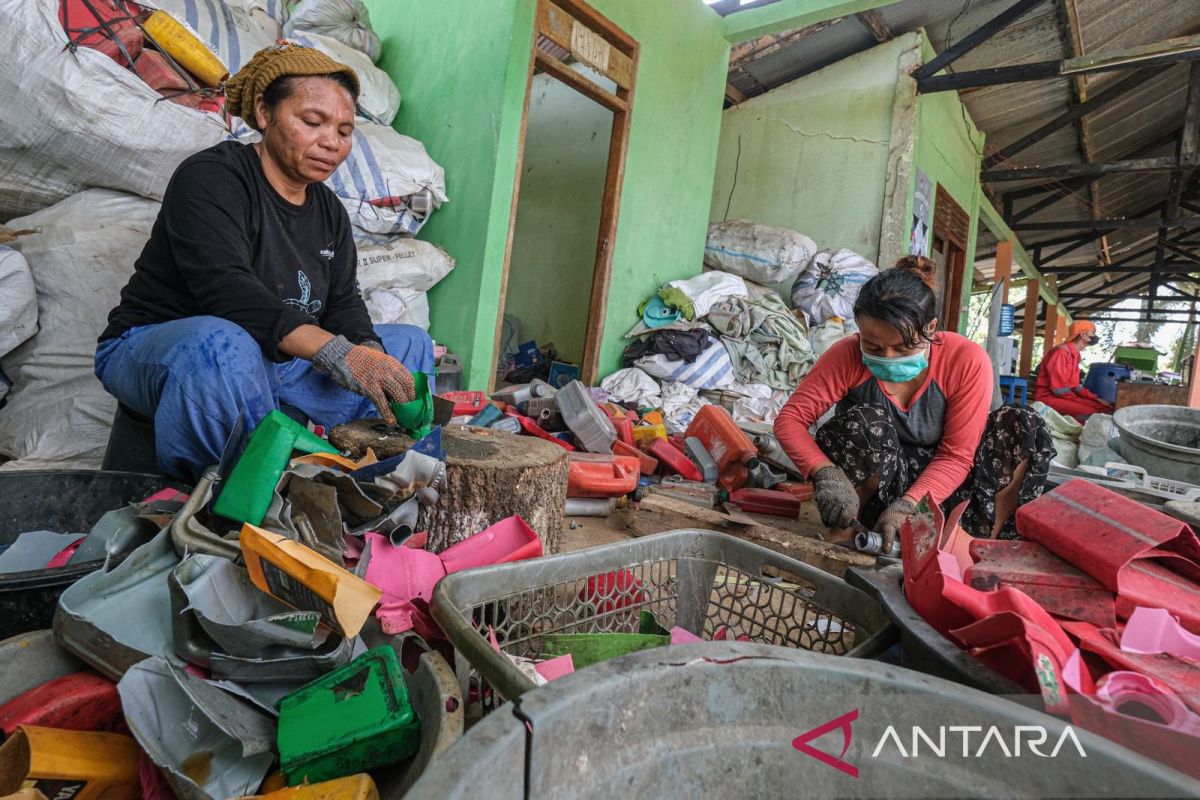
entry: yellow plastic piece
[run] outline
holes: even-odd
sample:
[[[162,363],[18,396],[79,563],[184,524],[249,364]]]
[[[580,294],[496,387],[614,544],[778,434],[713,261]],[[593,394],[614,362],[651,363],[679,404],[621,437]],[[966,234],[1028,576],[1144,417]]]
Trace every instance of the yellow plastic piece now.
[[[75,800],[138,800],[141,795],[137,772],[140,749],[132,737],[113,733],[75,731],[22,725],[0,747],[0,797],[6,797],[24,789],[35,789],[50,797],[68,796]],[[73,788],[69,795],[63,793]]]
[[[281,789],[257,796],[261,800],[379,800],[378,790],[370,776],[364,773],[322,782]]]
[[[144,31],[151,36],[154,42],[181,66],[193,75],[203,86],[215,88],[229,76],[229,71],[217,55],[212,52],[192,31],[165,11],[155,10],[143,24]]]
[[[366,466],[338,454],[328,453],[313,453],[293,458],[289,464],[289,468],[294,467],[298,464],[306,464],[333,468],[348,472],[353,472],[361,466]]]
[[[251,580],[259,589],[298,609],[320,612],[322,622],[348,638],[358,635],[382,595],[382,591],[300,543],[245,523],[240,534],[240,544]]]
[[[641,425],[633,427],[633,433],[635,441],[639,447],[648,447],[657,439],[668,439],[667,431],[664,424],[655,424],[653,425]]]

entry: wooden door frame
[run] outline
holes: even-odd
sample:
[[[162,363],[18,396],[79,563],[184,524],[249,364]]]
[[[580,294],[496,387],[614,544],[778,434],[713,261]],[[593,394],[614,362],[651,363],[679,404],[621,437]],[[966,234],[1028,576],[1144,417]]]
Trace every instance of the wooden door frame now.
[[[943,329],[958,332],[961,315],[966,265],[966,255],[971,226],[969,216],[966,211],[942,185],[936,185],[933,218],[930,234],[932,242],[939,238],[944,242],[942,252],[945,271],[945,284],[941,288],[941,321]],[[954,224],[956,219],[963,222],[966,226],[961,229]],[[952,205],[952,209],[946,208],[946,204]]]
[[[538,0],[520,129],[512,202],[499,299],[492,361],[499,356],[513,245],[519,203],[533,80],[538,69],[614,113],[592,282],[581,378],[589,386],[598,380],[600,350],[605,324],[615,240],[618,222],[638,63],[639,43],[582,0]],[[555,45],[573,54],[574,29],[580,24],[608,45],[607,68],[596,69],[613,80],[617,87],[615,94],[608,91],[538,46],[542,35]],[[492,368],[489,380],[489,391],[495,387],[496,371]]]

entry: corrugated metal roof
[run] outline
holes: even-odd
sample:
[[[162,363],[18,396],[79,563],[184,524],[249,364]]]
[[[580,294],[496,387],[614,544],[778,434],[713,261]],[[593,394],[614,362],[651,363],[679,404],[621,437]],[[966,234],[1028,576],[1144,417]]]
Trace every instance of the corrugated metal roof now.
[[[951,72],[1061,59],[1128,48],[1200,32],[1200,3],[1195,0],[1047,0],[952,64]],[[1175,145],[1170,135],[1181,127],[1190,66],[1179,63],[1084,118],[1083,122],[1061,129],[994,167],[1039,166],[1174,155]],[[962,90],[959,94],[977,126],[987,134],[987,155],[996,152],[1130,73],[1123,71]],[[799,39],[748,66],[745,72],[731,71],[731,82],[748,95],[758,94],[877,44],[870,30],[856,14]],[[1114,174],[1069,192],[1062,199],[1022,221],[1030,222],[1081,221],[1095,217],[1157,214],[1171,181],[1168,173]],[[923,28],[939,52],[1009,7],[1014,0],[903,0],[878,9],[879,18],[897,35]],[[1156,243],[1155,230],[1118,230],[1055,261],[1054,266],[1096,266],[1121,260]],[[1128,287],[1146,282],[1136,275],[1099,273],[1060,277],[1073,291],[1092,292],[1116,282],[1114,301],[1131,296]],[[992,182],[985,187],[999,208],[1002,194],[1033,186],[1062,187],[1061,181]],[[1071,230],[1019,231],[1021,242],[1031,251],[1038,243],[1065,237]],[[979,275],[989,277],[994,240],[981,229]],[[1132,261],[1149,267],[1155,259],[1152,252]],[[1018,210],[1042,199],[1044,195],[1017,202]]]

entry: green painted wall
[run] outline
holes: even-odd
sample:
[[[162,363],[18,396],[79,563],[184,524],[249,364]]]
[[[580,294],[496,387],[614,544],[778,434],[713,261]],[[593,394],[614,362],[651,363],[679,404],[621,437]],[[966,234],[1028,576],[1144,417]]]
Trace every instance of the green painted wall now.
[[[982,192],[979,176],[985,136],[975,126],[955,91],[919,95],[917,99],[914,166],[925,173],[936,186],[942,186],[970,216],[971,224],[967,250],[959,331],[966,330]],[[936,56],[926,36],[922,36],[922,53],[926,62]],[[911,223],[911,213],[905,217]],[[910,232],[905,230],[905,240]]]
[[[534,339],[540,344],[554,342],[561,360],[579,364],[583,358],[613,114],[549,75],[536,75],[531,94],[517,215],[504,313],[519,318],[522,341]]]
[[[536,5],[534,0],[444,0],[397,3],[392,0],[367,0],[374,24],[384,41],[383,66],[398,84],[404,101],[394,127],[423,141],[446,171],[450,202],[434,214],[420,237],[441,245],[459,260],[457,269],[430,293],[432,335],[464,356],[469,387],[486,387],[494,356],[494,339]],[[593,6],[641,43],[641,52],[604,335],[601,350],[601,374],[618,367],[623,332],[636,320],[636,306],[663,281],[695,275],[701,263],[711,193],[729,48],[721,18],[697,0],[593,0]]]
[[[913,43],[910,37],[900,37],[768,92],[724,112],[711,209],[712,220],[741,218],[797,230],[813,238],[821,248],[849,248],[874,261],[878,256],[893,107],[899,56]]]
[[[420,140],[445,169],[450,202],[434,213],[419,237],[442,246],[457,259],[457,268],[430,293],[431,335],[465,358],[466,383],[473,388],[486,388],[495,338],[497,301],[509,225],[509,213],[532,40],[534,4],[520,0],[442,0],[398,3],[393,0],[366,0],[374,26],[384,41],[384,54],[379,66],[388,72],[401,90],[402,104],[393,127]]]

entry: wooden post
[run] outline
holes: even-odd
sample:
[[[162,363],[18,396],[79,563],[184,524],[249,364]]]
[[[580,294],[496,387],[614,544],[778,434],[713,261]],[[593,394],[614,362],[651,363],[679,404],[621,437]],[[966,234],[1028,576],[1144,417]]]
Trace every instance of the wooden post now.
[[[1197,343],[1193,359],[1190,378],[1190,385],[1188,403],[1189,408],[1200,409],[1200,369],[1197,368],[1200,366],[1200,334],[1197,337]]]
[[[1013,247],[1011,241],[998,242],[995,258],[995,265],[993,277],[994,283],[999,284],[1003,283],[1001,303],[1007,303],[1009,292],[1009,280],[1012,272],[1012,257]]]
[[[1056,341],[1059,343],[1067,341],[1068,326],[1064,306],[1059,306],[1058,320],[1057,324]]]
[[[1043,360],[1057,343],[1058,321],[1058,305],[1047,304],[1046,313],[1046,318],[1043,331]]]
[[[1023,321],[1020,363],[1019,373],[1028,379],[1031,371],[1033,346],[1036,331],[1036,319],[1039,302],[1039,296],[1040,280],[1029,280],[1026,284],[1026,296]]]

